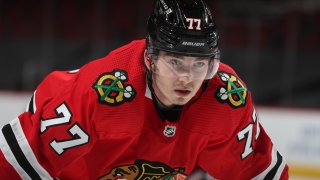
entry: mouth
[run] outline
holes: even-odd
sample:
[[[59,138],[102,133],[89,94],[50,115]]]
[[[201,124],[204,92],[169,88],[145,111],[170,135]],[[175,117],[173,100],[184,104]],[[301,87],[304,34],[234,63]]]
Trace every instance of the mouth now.
[[[191,92],[190,90],[185,90],[177,89],[175,90],[174,90],[177,95],[180,96],[184,97],[189,95]]]

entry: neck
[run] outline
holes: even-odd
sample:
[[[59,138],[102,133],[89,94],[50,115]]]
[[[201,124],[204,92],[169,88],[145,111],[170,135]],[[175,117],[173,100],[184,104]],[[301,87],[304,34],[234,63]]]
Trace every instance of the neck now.
[[[184,106],[176,105],[167,106],[162,103],[157,97],[153,90],[151,92],[153,103],[158,114],[161,120],[163,121],[168,120],[166,121],[174,122],[178,121],[181,113]]]

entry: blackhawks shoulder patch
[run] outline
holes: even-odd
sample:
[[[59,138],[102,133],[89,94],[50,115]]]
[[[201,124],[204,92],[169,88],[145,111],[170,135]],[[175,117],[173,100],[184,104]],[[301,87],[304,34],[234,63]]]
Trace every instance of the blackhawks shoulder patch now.
[[[219,72],[217,73],[221,80],[225,85],[218,88],[216,92],[215,91],[215,96],[217,100],[223,103],[227,102],[229,104],[234,108],[242,107],[246,104],[247,90],[247,89],[243,84],[239,78],[232,74],[224,72]]]
[[[112,72],[108,72],[100,75],[96,82],[93,84],[92,88],[94,88],[98,95],[98,100],[100,103],[109,105],[114,106],[122,104],[125,102],[130,101],[135,97],[136,93],[136,92],[132,85],[124,83],[128,81],[128,77],[127,73],[123,70],[118,69],[114,69]]]

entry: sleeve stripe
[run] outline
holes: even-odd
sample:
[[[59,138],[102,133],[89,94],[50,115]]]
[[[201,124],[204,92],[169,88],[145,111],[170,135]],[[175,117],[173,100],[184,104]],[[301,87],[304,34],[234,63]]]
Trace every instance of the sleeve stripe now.
[[[271,169],[265,177],[264,179],[266,180],[273,179],[274,179],[277,172],[280,166],[283,162],[282,156],[281,156],[279,152],[277,152],[277,162],[275,166]]]
[[[18,141],[23,153],[27,159],[31,164],[33,168],[34,168],[41,178],[42,179],[53,179],[45,169],[40,165],[31,148],[26,138],[22,128],[20,122],[18,118],[15,118],[10,124],[12,128],[15,133],[16,138]]]
[[[256,180],[267,179],[265,180],[272,179],[273,179],[277,177],[280,178],[282,172],[285,166],[285,162],[284,162],[282,157],[278,151],[273,147],[272,148],[272,152],[271,157],[272,159],[270,165],[261,173],[252,179]]]
[[[33,97],[33,103],[32,101],[33,105],[33,113],[35,113],[37,109],[36,102],[36,92],[35,90]]]
[[[268,168],[264,170],[264,171],[254,178],[252,179],[257,180],[263,179],[272,168],[273,167],[275,166],[277,159],[276,153],[278,152],[273,148],[275,147],[272,147],[272,151],[271,158],[272,158],[271,163],[268,167]]]
[[[29,112],[34,113],[33,106],[33,102],[32,104],[34,96],[32,96],[28,104],[26,111]]]
[[[11,151],[19,165],[32,179],[53,179],[44,168],[40,165],[35,156],[24,134],[20,123],[18,118],[16,118],[9,124],[3,127],[2,131],[6,141],[7,142],[9,147],[9,151]],[[15,165],[17,164],[12,164],[15,169],[17,169]],[[17,170],[21,177],[24,174],[20,174]]]
[[[285,161],[286,162],[282,157],[282,162],[279,168],[278,169],[278,170],[275,176],[276,178],[280,179],[281,176],[286,165]]]
[[[6,159],[15,169],[22,179],[31,180],[30,176],[24,171],[17,161],[14,155],[10,149],[9,145],[8,145],[6,140],[2,133],[4,128],[9,125],[7,125],[2,128],[2,132],[0,132],[0,148],[3,154]]]
[[[15,137],[12,129],[10,125],[8,124],[3,127],[2,131],[5,137],[6,142],[7,142],[9,147],[18,163],[24,170],[32,179],[37,179],[41,180],[40,176],[37,173],[33,168],[24,155]]]
[[[30,112],[34,114],[36,110],[35,98],[36,92],[37,91],[35,91],[30,100],[27,106],[26,111],[26,112]]]

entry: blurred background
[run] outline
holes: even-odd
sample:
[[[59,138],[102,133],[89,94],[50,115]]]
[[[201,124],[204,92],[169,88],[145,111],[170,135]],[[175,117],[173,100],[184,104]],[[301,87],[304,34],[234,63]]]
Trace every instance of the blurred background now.
[[[33,90],[36,86],[50,71],[58,69],[63,70],[76,69],[91,60],[105,56],[109,51],[129,42],[134,39],[140,39],[145,37],[146,21],[152,9],[154,1],[150,0],[136,0],[132,1],[120,0],[96,0],[84,1],[70,0],[66,1],[60,0],[0,0],[0,88],[6,90]],[[206,0],[212,11],[220,33],[220,48],[222,52],[222,62],[229,64],[233,67],[247,84],[253,93],[256,103],[291,106],[298,106],[320,108],[320,100],[320,0],[314,0],[223,0]]]
[[[222,53],[221,61],[233,67],[252,92],[254,100],[260,110],[267,129],[275,136],[276,141],[291,161],[305,167],[311,167],[312,171],[304,170],[304,174],[320,177],[320,58],[320,0],[206,0],[211,10],[220,34],[220,42],[219,46]],[[50,72],[54,70],[70,70],[77,69],[90,61],[107,55],[110,51],[135,39],[145,38],[146,22],[154,4],[152,0],[90,0],[85,1],[69,0],[0,0],[0,104],[4,114],[10,113],[6,109],[8,103],[13,102],[13,108],[19,109],[18,103],[24,102],[40,81]],[[304,150],[291,152],[292,148],[298,148],[299,143],[304,141],[301,137],[314,140],[305,146],[311,147],[312,151]],[[309,159],[313,159],[313,163],[299,161],[299,157],[307,152]],[[292,134],[288,139],[279,139],[279,134]],[[273,122],[281,117],[282,126],[277,126],[278,121]],[[299,174],[301,169],[297,168],[295,173]],[[293,132],[288,130],[295,127]],[[289,119],[296,118],[296,122]],[[296,112],[302,112],[293,116]],[[298,156],[296,160],[292,156]]]

